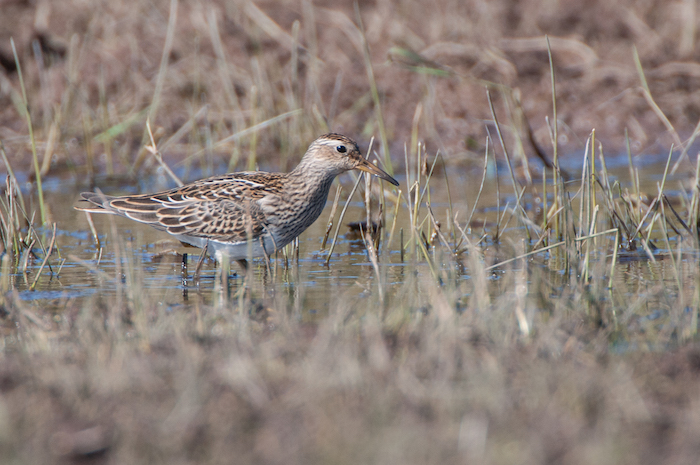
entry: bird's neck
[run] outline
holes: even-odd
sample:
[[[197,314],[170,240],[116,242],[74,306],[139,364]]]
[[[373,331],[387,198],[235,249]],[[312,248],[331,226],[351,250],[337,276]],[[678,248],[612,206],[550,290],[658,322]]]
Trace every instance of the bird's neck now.
[[[299,165],[287,175],[287,183],[286,181],[287,192],[306,198],[309,200],[322,198],[324,203],[326,199],[331,185],[338,173],[324,169],[316,163],[309,162],[303,158]]]
[[[309,159],[305,157],[300,162],[298,166],[288,174],[289,183],[297,185],[302,184],[307,184],[309,187],[314,186],[325,186],[329,187],[332,182],[339,173],[334,171],[330,171],[325,167],[321,166],[312,159]]]

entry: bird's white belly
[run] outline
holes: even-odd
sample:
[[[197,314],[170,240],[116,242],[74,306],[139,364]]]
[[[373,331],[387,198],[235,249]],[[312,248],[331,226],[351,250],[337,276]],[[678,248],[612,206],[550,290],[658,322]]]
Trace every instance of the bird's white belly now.
[[[232,243],[226,243],[202,238],[177,235],[176,238],[182,242],[201,248],[208,246],[207,253],[213,257],[220,259],[219,255],[227,255],[231,261],[262,257],[266,255],[270,256],[291,241],[276,237],[274,239],[272,235],[266,234],[259,238],[248,241],[243,241]]]

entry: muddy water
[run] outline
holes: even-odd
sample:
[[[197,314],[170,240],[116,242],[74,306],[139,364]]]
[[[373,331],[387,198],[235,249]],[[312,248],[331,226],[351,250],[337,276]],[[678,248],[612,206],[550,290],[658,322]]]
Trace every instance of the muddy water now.
[[[60,312],[69,304],[74,307],[99,298],[107,302],[124,294],[123,289],[131,285],[166,309],[190,305],[194,300],[210,304],[222,297],[216,262],[210,259],[205,260],[198,286],[191,280],[199,250],[182,246],[166,234],[129,220],[108,215],[93,215],[100,240],[100,246],[93,239],[85,214],[74,210],[80,189],[70,182],[48,179],[46,196],[52,220],[56,222],[60,258],[55,254],[50,263],[54,271],[43,270],[34,290],[30,290],[41,260],[29,260],[28,274],[17,272],[11,275],[11,286],[20,300],[48,312]],[[302,319],[313,319],[323,314],[339,299],[362,299],[376,292],[375,270],[368,258],[364,243],[355,235],[349,233],[347,223],[365,220],[366,212],[358,191],[341,225],[339,238],[328,267],[324,266],[327,251],[322,250],[321,243],[329,216],[333,193],[319,220],[300,237],[298,259],[291,250],[286,258],[280,254],[272,262],[272,268],[268,271],[263,260],[255,260],[248,286],[262,296],[272,285],[277,291],[276,299],[282,298]],[[445,184],[443,176],[436,175],[426,197],[435,216],[444,225],[449,225],[450,208],[464,228],[481,181],[481,175],[448,170],[450,176]],[[674,279],[666,260],[651,262],[641,254],[622,254],[614,279],[630,299]],[[509,175],[505,170],[497,178],[489,176],[470,230],[474,238],[487,234],[486,245],[491,240],[499,212],[515,203]],[[399,231],[403,228],[408,238],[409,220],[406,205],[402,202],[392,244],[381,244],[386,249],[384,261],[380,266],[385,276],[385,290],[389,292],[401,285],[408,274],[418,274],[420,279],[433,279],[430,268],[423,261],[401,260]],[[647,299],[634,315],[624,314],[626,324],[655,329],[661,321],[668,321],[671,312]],[[662,160],[639,166],[643,191],[653,195],[664,171]],[[556,263],[556,254],[544,255],[531,262],[552,275],[552,281],[557,282],[562,272]],[[629,174],[625,159],[616,163],[607,161],[611,174],[624,185]],[[229,298],[234,298],[245,282],[239,272],[229,280]],[[112,194],[150,190],[144,185],[135,187],[107,186],[104,192]],[[502,272],[493,273],[490,292],[496,295],[507,291],[498,284],[505,281]],[[678,181],[672,179],[667,186],[668,196],[673,197],[680,193]],[[352,179],[347,174],[341,178],[344,199],[351,188]],[[534,210],[537,206],[537,199],[528,193],[523,202]],[[513,221],[507,227],[522,238],[521,227]],[[188,269],[183,273],[182,252],[189,254]],[[46,244],[51,236],[50,230],[39,230]],[[405,176],[398,175],[403,192],[407,190]],[[470,280],[469,274],[457,272],[458,279]],[[697,262],[688,260],[688,276]],[[577,166],[572,162],[566,169],[575,173]],[[394,219],[392,211],[387,213],[389,227]],[[455,268],[454,262],[443,262],[443,266]],[[241,271],[233,263],[231,271]],[[421,221],[425,216],[425,206],[421,213]]]

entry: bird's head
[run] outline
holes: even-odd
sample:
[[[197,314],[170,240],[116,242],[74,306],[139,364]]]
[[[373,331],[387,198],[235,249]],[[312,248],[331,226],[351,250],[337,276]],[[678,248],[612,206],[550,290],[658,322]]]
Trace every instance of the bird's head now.
[[[367,161],[362,155],[356,142],[345,136],[333,133],[329,133],[321,136],[314,141],[309,147],[303,161],[315,165],[319,168],[330,171],[333,175],[337,175],[345,171],[356,169],[375,175],[397,186],[399,182],[377,166]]]

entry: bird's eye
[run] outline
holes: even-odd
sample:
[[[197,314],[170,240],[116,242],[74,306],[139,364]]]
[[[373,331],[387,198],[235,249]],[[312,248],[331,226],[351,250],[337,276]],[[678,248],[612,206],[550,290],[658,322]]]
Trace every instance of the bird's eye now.
[[[347,148],[343,145],[340,145],[336,147],[336,151],[339,153],[345,153],[347,152]]]

